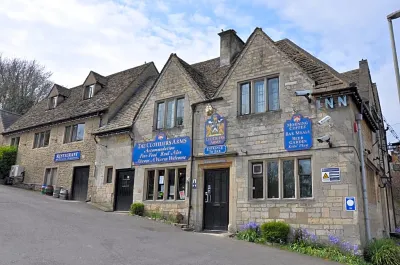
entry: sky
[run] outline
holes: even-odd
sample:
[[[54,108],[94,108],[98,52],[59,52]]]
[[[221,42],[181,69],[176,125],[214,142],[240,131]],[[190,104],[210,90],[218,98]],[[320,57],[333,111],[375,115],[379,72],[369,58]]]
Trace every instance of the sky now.
[[[171,53],[175,53],[190,64],[219,56],[219,34],[220,30],[234,29],[245,42],[255,27],[259,27],[274,40],[288,38],[341,73],[358,67],[360,59],[368,59],[373,81],[377,83],[384,116],[400,136],[400,106],[396,84],[390,42],[389,31],[386,15],[400,9],[398,0],[241,0],[234,1],[222,0],[80,0],[65,0],[61,1],[41,0],[2,0],[0,6],[0,53],[6,57],[17,57],[31,60],[35,59],[53,72],[52,81],[66,87],[72,87],[83,83],[90,70],[107,75],[148,62],[154,61],[160,72]],[[400,18],[393,21],[399,57],[400,57]],[[388,142],[395,142],[394,138],[389,135]]]

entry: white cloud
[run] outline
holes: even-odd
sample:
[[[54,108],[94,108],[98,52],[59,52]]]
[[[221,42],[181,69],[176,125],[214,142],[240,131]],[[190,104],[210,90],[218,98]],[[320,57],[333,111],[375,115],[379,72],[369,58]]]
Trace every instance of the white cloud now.
[[[169,10],[169,8],[167,4],[163,1],[160,0],[155,3],[157,8],[161,11],[166,12],[170,11]]]
[[[206,25],[211,23],[211,19],[210,17],[201,15],[202,14],[195,13],[191,18],[193,22],[203,25]]]

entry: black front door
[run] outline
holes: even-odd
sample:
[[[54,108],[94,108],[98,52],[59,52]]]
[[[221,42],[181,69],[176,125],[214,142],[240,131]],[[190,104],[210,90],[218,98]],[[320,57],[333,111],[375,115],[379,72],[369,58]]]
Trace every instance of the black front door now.
[[[205,190],[204,203],[204,229],[209,230],[227,230],[228,226],[229,200],[229,169],[212,169],[208,170],[205,170],[205,185],[204,192]]]
[[[115,202],[115,210],[118,211],[127,211],[129,210],[133,200],[134,177],[135,170],[120,170],[118,171],[117,172],[115,197],[116,195]]]
[[[84,166],[86,167],[74,167],[73,182],[72,194],[71,199],[73,200],[82,201],[86,201],[87,197],[88,184],[89,176],[89,171],[90,167],[88,166]]]

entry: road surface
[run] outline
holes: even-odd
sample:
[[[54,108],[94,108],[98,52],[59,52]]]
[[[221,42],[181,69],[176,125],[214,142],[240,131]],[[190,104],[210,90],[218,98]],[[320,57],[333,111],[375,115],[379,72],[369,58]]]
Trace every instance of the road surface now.
[[[130,264],[135,265],[153,264],[162,265],[178,265],[205,264],[209,265],[224,264],[250,265],[255,264],[278,265],[322,265],[336,264],[319,259],[277,249],[217,236],[183,231],[173,226],[123,214],[102,212],[85,203],[60,200],[34,192],[0,185],[0,264],[37,265],[126,265]]]

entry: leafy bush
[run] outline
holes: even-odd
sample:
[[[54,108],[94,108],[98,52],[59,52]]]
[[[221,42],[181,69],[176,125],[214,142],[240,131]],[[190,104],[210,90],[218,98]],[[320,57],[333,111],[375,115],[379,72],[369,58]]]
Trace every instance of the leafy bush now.
[[[293,241],[296,243],[306,245],[312,245],[310,246],[318,245],[318,237],[314,234],[310,233],[307,229],[303,228],[299,228],[294,230]]]
[[[380,239],[378,240],[372,240],[366,247],[364,251],[364,256],[366,261],[370,262],[375,265],[400,265],[400,247],[396,245],[395,241],[388,239]]]
[[[249,223],[244,225],[241,229],[236,236],[239,240],[242,240],[250,242],[260,242],[260,228],[258,224],[254,222],[249,222]]]
[[[13,146],[1,146],[0,149],[0,179],[4,178],[8,176],[12,165],[15,165],[17,156],[17,148]]]
[[[261,225],[261,232],[262,236],[266,241],[274,243],[283,243],[287,242],[287,240],[290,230],[290,226],[284,222],[276,221],[270,221],[272,222],[268,222]]]
[[[338,248],[333,246],[326,246],[320,245],[318,246],[306,245],[299,243],[293,243],[286,247],[288,249],[300,253],[321,258],[339,262],[346,264],[353,265],[367,265],[368,263],[363,260],[362,257],[353,255],[345,254]]]
[[[132,204],[131,203],[130,212],[133,215],[143,216],[144,212],[144,204],[140,202],[136,202]]]

